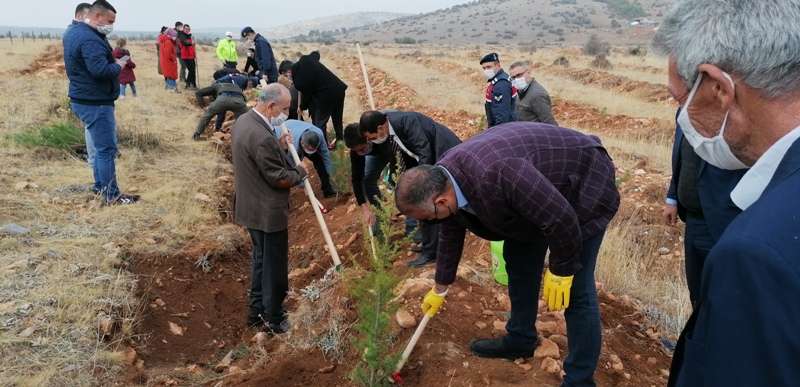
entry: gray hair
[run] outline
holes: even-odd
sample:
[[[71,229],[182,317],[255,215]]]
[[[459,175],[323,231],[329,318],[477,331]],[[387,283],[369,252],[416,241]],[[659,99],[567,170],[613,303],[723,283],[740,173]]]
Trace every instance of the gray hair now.
[[[687,88],[691,88],[698,74],[698,66],[707,63],[715,65],[727,72],[737,75],[744,84],[760,91],[765,98],[778,98],[797,91],[800,84],[800,29],[797,24],[800,19],[800,0],[680,0],[668,13],[653,38],[653,48],[656,53],[669,56],[675,60],[677,71],[685,83]]]
[[[258,101],[259,104],[267,104],[273,102],[277,104],[280,102],[281,98],[285,93],[289,93],[288,89],[284,86],[278,83],[275,83],[268,85],[261,90],[259,94]]]
[[[529,69],[528,64],[524,61],[519,61],[512,63],[509,69],[512,69],[517,67],[521,67],[527,71]]]
[[[317,149],[320,144],[320,136],[312,130],[307,130],[301,134],[300,140],[303,144],[311,148]]]
[[[402,213],[407,213],[414,210],[422,210],[434,213],[435,209],[433,201],[435,197],[444,193],[450,183],[447,173],[440,167],[432,165],[420,165],[401,174],[396,185],[396,190],[395,199],[398,210]]]

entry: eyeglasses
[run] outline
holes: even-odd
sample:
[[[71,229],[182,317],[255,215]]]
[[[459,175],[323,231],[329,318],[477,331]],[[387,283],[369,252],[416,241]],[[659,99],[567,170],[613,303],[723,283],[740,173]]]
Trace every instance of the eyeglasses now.
[[[510,75],[510,79],[515,79],[523,77],[529,70],[524,70],[524,71],[515,75],[508,74]]]

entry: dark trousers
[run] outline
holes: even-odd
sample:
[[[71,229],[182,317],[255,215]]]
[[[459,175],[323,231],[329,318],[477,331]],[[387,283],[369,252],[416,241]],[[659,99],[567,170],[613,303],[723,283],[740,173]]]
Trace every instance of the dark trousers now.
[[[583,241],[579,257],[582,268],[574,276],[571,289],[569,306],[565,311],[569,354],[564,362],[563,369],[566,373],[562,386],[596,386],[593,377],[599,358],[601,347],[601,324],[594,277],[595,267],[598,253],[605,231]],[[508,277],[508,289],[512,307],[510,318],[506,326],[507,334],[506,341],[513,346],[532,350],[536,345],[537,335],[535,324],[538,310],[538,297],[541,286],[543,266],[548,244],[544,239],[521,241],[506,239],[503,251]]]
[[[686,219],[685,236],[685,267],[687,283],[690,296],[690,300],[693,306],[699,301],[700,295],[701,280],[702,270],[706,259],[711,249],[715,243],[707,226],[705,219],[703,219],[687,215]]]
[[[225,118],[227,112],[223,113],[221,113],[216,116],[215,125],[215,131],[221,131]]]
[[[186,79],[186,67],[183,59],[180,59],[179,60],[180,67],[179,70],[179,81],[184,82]],[[179,50],[177,54],[179,58],[180,58],[180,54]]]
[[[250,315],[254,316],[260,314],[265,321],[270,323],[279,324],[285,319],[282,306],[288,291],[288,228],[278,232],[270,233],[248,228],[249,233],[253,242],[251,283],[250,294]]]
[[[321,129],[326,135],[326,142],[327,140],[327,124],[329,120],[332,120],[336,138],[338,140],[342,140],[343,136],[343,114],[345,94],[342,93],[341,97],[327,98],[317,100],[315,99],[316,104],[312,117],[312,121],[313,125]]]
[[[237,69],[236,68],[238,64],[237,62],[232,62],[226,61],[223,66],[226,68],[235,69]]]
[[[306,157],[311,160],[317,173],[319,177],[323,194],[327,195],[331,195],[335,193],[331,183],[329,174],[328,173],[323,160],[319,152],[315,152],[315,153],[311,155],[305,154],[305,158]],[[319,146],[325,146],[323,143]]]
[[[224,114],[228,111],[233,111],[236,119],[237,119],[248,111],[246,103],[243,97],[221,94],[211,103],[201,117],[196,128],[195,132],[198,136],[205,131],[206,127],[212,118],[220,114]]]
[[[187,87],[196,87],[196,63],[194,59],[184,59],[183,62],[188,72],[185,79]]]

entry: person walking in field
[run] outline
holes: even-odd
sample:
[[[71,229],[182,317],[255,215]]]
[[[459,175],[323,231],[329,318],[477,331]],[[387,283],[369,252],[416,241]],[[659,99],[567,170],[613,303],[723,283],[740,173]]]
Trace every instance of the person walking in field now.
[[[112,52],[113,57],[116,59],[120,59],[126,56],[129,57],[119,76],[120,82],[120,95],[119,99],[126,99],[126,90],[128,84],[130,86],[133,97],[137,97],[137,93],[135,85],[135,75],[133,70],[136,66],[134,62],[130,58],[130,52],[126,47],[126,39],[120,37],[117,41],[117,47]]]
[[[159,36],[160,52],[160,62],[163,75],[168,89],[174,93],[178,92],[176,80],[178,79],[178,58],[175,53],[175,40],[177,36],[177,32],[173,29],[168,28],[163,34]]]

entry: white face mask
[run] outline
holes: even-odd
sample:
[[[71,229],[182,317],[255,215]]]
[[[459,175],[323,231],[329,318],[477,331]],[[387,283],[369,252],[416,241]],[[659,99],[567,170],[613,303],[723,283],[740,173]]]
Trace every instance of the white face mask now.
[[[112,33],[114,28],[113,24],[108,24],[110,25],[98,25],[97,28],[98,32],[99,32],[104,35],[107,35]]]
[[[311,150],[304,148],[303,147],[304,152],[309,156],[315,154],[317,151],[317,149]]]
[[[372,140],[370,141],[374,144],[383,144],[388,139],[388,135],[385,136],[374,140]]]
[[[491,79],[494,77],[495,73],[495,69],[493,68],[491,69],[486,69],[484,70],[484,74],[487,80]]]
[[[520,77],[512,80],[512,85],[518,90],[524,90],[527,86],[528,85],[524,77]]]
[[[233,38],[230,36],[228,36],[227,35],[226,40],[231,41]]]
[[[677,123],[681,128],[686,138],[689,143],[700,157],[712,165],[722,169],[731,170],[749,168],[739,160],[731,151],[723,136],[729,112],[724,113],[726,114],[718,134],[712,138],[707,138],[700,135],[691,123],[688,113],[688,107],[696,92],[701,82],[702,77],[702,73],[700,73],[677,119]],[[724,72],[722,73],[729,81],[734,88],[735,86],[734,82],[728,74]]]
[[[288,118],[286,114],[282,112],[281,112],[279,116],[270,118],[270,124],[275,128],[276,128],[285,122]]]
[[[253,39],[250,38],[246,39],[246,40],[248,44],[252,44],[253,43]]]

